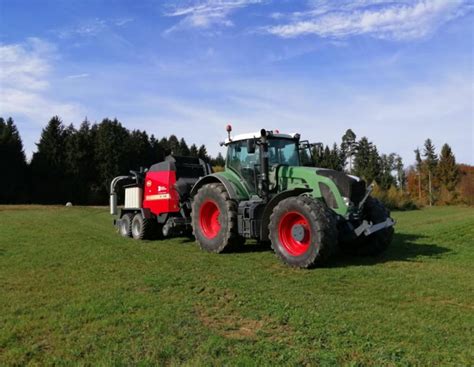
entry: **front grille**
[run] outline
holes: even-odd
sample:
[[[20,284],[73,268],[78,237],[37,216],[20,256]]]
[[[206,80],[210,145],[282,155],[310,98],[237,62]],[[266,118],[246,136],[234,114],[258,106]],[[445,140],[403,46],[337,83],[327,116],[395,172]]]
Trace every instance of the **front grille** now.
[[[354,204],[354,205],[358,205],[363,198],[365,194],[366,188],[366,183],[362,180],[358,181],[343,172],[334,170],[326,169],[318,169],[317,172],[320,175],[327,177],[333,181],[336,185],[341,195],[350,199]],[[326,201],[331,200],[330,198],[326,199],[325,193],[325,189],[322,187],[320,187],[323,195]],[[327,202],[330,207],[332,206]]]

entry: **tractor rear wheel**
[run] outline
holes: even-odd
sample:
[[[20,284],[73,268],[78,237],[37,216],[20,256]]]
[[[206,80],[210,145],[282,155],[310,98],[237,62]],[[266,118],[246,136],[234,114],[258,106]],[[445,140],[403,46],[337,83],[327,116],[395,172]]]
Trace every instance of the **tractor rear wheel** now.
[[[131,237],[132,233],[131,232],[131,225],[133,218],[133,214],[129,213],[126,213],[121,217],[120,224],[118,227],[118,231],[122,237]]]
[[[393,227],[387,227],[368,236],[362,235],[361,236],[356,243],[351,246],[348,244],[351,251],[357,255],[366,256],[377,256],[384,252],[390,244],[392,240],[394,231]],[[370,197],[366,201],[363,212],[365,219],[374,224],[377,224],[386,221],[390,216],[390,211],[377,199]]]
[[[143,217],[141,213],[137,213],[133,218],[131,226],[131,230],[132,236],[135,240],[143,240],[152,238],[155,231],[154,222],[151,220]]]
[[[238,234],[237,221],[237,203],[231,199],[227,191],[223,185],[219,183],[213,183],[202,186],[197,193],[194,198],[192,206],[192,223],[193,233],[198,243],[203,250],[210,252],[219,253],[236,247],[241,245],[246,241]]]
[[[299,196],[297,197],[292,197],[282,200],[274,209],[270,219],[269,230],[272,247],[278,257],[285,263],[293,267],[308,268],[324,263],[336,250],[337,244],[337,228],[334,215],[330,209],[322,202],[306,196]]]

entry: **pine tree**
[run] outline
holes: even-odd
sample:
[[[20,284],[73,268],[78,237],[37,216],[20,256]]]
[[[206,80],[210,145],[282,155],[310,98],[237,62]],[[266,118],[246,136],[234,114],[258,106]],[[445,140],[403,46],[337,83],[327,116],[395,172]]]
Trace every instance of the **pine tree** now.
[[[151,162],[154,163],[160,162],[164,160],[165,156],[165,149],[159,141],[155,138],[153,134],[152,134],[150,138],[151,158]]]
[[[429,201],[429,205],[432,206],[434,199],[434,189],[433,180],[435,172],[437,168],[438,160],[437,156],[435,152],[435,147],[429,137],[425,142],[424,147],[424,151],[423,156],[425,157],[424,164],[426,167],[428,174],[428,183]]]
[[[421,154],[419,148],[415,149],[416,170],[418,178],[418,199],[421,203],[422,195],[422,183],[421,185],[422,176],[423,160],[422,162]]]
[[[380,170],[380,158],[377,149],[366,137],[362,137],[358,143],[356,153],[354,157],[354,166],[353,170],[354,174],[358,176],[363,178],[369,184],[376,180],[379,174]]]
[[[198,150],[198,157],[205,161],[205,162],[209,162],[210,159],[209,158],[205,145],[201,145]]]
[[[112,120],[108,119],[104,119],[98,126],[95,136],[95,164],[98,171],[97,180],[97,184],[105,199],[109,188],[110,181],[115,177],[119,175],[128,174],[129,170],[133,168],[129,164],[130,161],[128,145],[129,139],[129,131],[121,125],[117,119]]]
[[[181,154],[180,144],[178,139],[175,135],[171,135],[168,139],[168,147],[173,155],[180,156]]]
[[[96,125],[91,126],[89,122],[86,118],[77,130],[72,133],[67,134],[66,141],[66,156],[67,180],[68,191],[73,190],[75,193],[74,202],[80,204],[94,204],[97,196],[96,180],[97,176],[97,171],[94,162],[94,145]]]
[[[405,184],[406,178],[403,161],[401,157],[397,155],[395,159],[395,169],[397,173],[397,180],[400,191],[404,191]]]
[[[0,182],[0,203],[15,203],[26,202],[28,198],[27,186],[27,166],[21,138],[16,126],[12,118],[8,118],[7,121],[0,117],[0,171],[3,175],[3,179]]]
[[[199,155],[199,151],[196,145],[194,144],[192,144],[190,148],[190,156],[193,157],[198,157]]]
[[[348,172],[351,173],[352,171],[352,162],[357,148],[356,135],[351,129],[348,129],[342,138],[341,149],[342,153],[344,157],[344,166],[347,159],[349,163],[349,167]]]
[[[32,191],[34,202],[51,204],[56,203],[62,203],[70,198],[73,193],[68,193],[65,183],[65,179],[67,174],[66,139],[68,133],[65,130],[61,120],[58,116],[54,116],[43,130],[40,139],[39,143],[37,143],[37,151],[33,155],[31,163],[32,181]]]
[[[330,150],[329,157],[329,166],[328,168],[335,170],[342,171],[344,166],[344,153],[341,152],[338,147],[336,143],[334,143],[332,149]]]
[[[447,143],[442,146],[439,162],[437,169],[437,176],[442,185],[448,192],[450,196],[450,201],[456,198],[456,187],[459,181],[459,170],[453,153],[451,148]]]
[[[386,191],[389,190],[392,185],[394,185],[395,181],[394,177],[392,176],[392,172],[395,168],[395,154],[391,153],[390,155],[382,154],[380,157],[380,171],[376,181],[380,185],[381,189]]]
[[[184,138],[181,138],[179,144],[180,151],[180,155],[185,156],[189,156],[190,154],[190,150]]]
[[[211,160],[211,164],[214,166],[218,166],[222,167],[225,166],[225,160],[221,153],[219,152],[216,158]]]

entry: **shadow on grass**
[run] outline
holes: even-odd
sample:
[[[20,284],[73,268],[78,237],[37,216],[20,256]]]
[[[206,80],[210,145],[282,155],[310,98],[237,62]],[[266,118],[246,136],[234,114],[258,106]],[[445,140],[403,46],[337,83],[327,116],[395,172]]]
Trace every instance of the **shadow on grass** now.
[[[431,243],[419,243],[420,240],[426,238],[426,236],[414,234],[399,233],[395,232],[392,243],[385,253],[373,257],[356,255],[344,253],[342,250],[325,266],[330,267],[339,267],[363,265],[373,265],[378,263],[382,263],[394,261],[413,261],[421,257],[439,257],[444,254],[451,252],[450,249]],[[224,252],[223,255],[268,252],[273,252],[269,242],[259,242],[250,240],[243,246]],[[195,242],[194,238],[180,238],[181,243],[185,244]]]
[[[451,250],[433,243],[421,243],[417,242],[427,237],[426,236],[414,234],[399,233],[395,232],[392,242],[386,252],[378,256],[372,257],[341,254],[334,259],[329,266],[332,267],[351,266],[356,265],[368,265],[396,261],[413,261],[421,257],[432,257],[437,258],[444,254],[451,252]]]

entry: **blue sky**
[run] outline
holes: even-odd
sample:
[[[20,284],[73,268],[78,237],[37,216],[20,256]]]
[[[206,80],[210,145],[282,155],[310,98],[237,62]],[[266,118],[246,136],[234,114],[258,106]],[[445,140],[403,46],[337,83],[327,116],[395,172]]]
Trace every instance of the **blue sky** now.
[[[413,150],[431,136],[438,150],[444,142],[451,144],[459,162],[474,164],[473,131],[473,42],[474,6],[472,1],[452,0],[398,1],[371,0],[337,1],[205,0],[201,1],[117,0],[48,0],[42,1],[0,0],[0,116],[13,116],[19,127],[28,157],[34,151],[40,132],[51,116],[57,114],[67,123],[79,124],[86,116],[91,121],[99,121],[106,117],[116,117],[130,129],[143,129],[160,137],[174,133],[198,144],[205,143],[213,155],[220,150],[218,144],[225,136],[225,125],[231,122],[236,133],[255,131],[263,128],[300,133],[311,141],[333,144],[349,128],[375,142],[382,153],[398,152],[408,165],[414,161]]]

